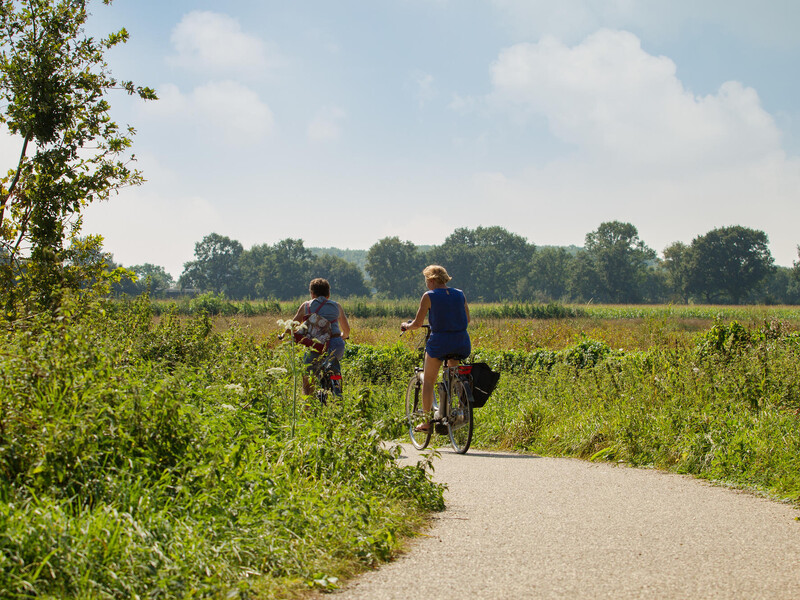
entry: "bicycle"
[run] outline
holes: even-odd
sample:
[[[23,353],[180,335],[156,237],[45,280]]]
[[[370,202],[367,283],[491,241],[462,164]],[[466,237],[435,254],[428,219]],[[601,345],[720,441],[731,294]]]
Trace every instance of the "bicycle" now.
[[[322,355],[313,361],[311,367],[312,372],[316,380],[316,396],[322,405],[326,404],[329,397],[332,396],[338,398],[342,396],[342,377],[338,359],[326,353]]]
[[[309,366],[311,373],[316,381],[315,387],[316,391],[315,395],[322,405],[325,405],[330,396],[341,397],[342,393],[342,379],[341,370],[338,359],[328,353],[324,353],[315,358]],[[285,334],[281,334],[277,336],[280,341],[284,339]]]
[[[457,355],[446,355],[443,359],[441,380],[434,387],[434,396],[433,415],[424,413],[422,399],[422,388],[423,368],[419,366],[415,367],[406,392],[406,420],[412,444],[418,450],[426,449],[430,441],[434,429],[440,435],[447,434],[455,451],[460,454],[466,453],[470,446],[474,428],[471,371],[471,365],[459,365],[448,366],[449,360],[459,360]],[[421,325],[427,332],[421,346],[421,354],[424,362],[424,348],[431,334],[430,325]],[[430,423],[426,430],[421,431],[416,428],[426,423]]]

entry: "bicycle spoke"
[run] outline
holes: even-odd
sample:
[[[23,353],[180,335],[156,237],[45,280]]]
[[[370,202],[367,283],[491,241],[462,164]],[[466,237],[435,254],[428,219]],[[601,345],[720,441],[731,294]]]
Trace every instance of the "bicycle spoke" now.
[[[473,418],[471,394],[469,388],[460,379],[453,382],[451,389],[451,410],[449,411],[448,426],[448,433],[453,447],[456,452],[461,454],[466,453],[470,445],[473,432]]]
[[[411,379],[408,386],[406,396],[406,422],[412,444],[417,449],[424,449],[429,444],[431,436],[431,426],[429,423],[427,431],[417,431],[416,428],[428,423],[429,416],[425,414],[422,405],[422,387],[415,373]]]

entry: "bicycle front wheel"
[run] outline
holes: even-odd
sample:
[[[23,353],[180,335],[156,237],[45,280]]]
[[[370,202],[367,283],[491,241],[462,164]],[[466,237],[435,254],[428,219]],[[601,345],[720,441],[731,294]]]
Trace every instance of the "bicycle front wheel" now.
[[[452,382],[450,398],[450,408],[447,425],[448,433],[452,446],[457,453],[462,454],[466,453],[471,443],[474,423],[473,418],[472,395],[469,387],[460,379]]]
[[[406,397],[406,416],[407,426],[412,444],[416,449],[421,450],[426,448],[430,442],[432,426],[429,422],[429,415],[426,415],[423,409],[422,396],[422,386],[416,374],[410,380],[407,390]],[[427,423],[428,424],[427,431],[418,431],[417,427]]]

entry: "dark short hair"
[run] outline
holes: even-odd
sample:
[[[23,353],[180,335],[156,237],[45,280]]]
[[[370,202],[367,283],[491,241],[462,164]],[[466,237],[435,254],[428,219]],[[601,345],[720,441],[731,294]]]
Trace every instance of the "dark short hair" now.
[[[319,296],[326,297],[330,296],[330,284],[326,279],[322,278],[315,278],[310,282],[309,289],[310,293],[315,296]]]

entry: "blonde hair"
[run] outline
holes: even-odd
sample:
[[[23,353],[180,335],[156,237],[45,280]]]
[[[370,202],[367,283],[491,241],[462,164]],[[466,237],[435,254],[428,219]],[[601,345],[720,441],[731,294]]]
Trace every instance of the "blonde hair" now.
[[[445,284],[452,279],[448,274],[445,268],[439,265],[430,265],[423,270],[423,274],[427,280],[433,280],[441,284]]]

